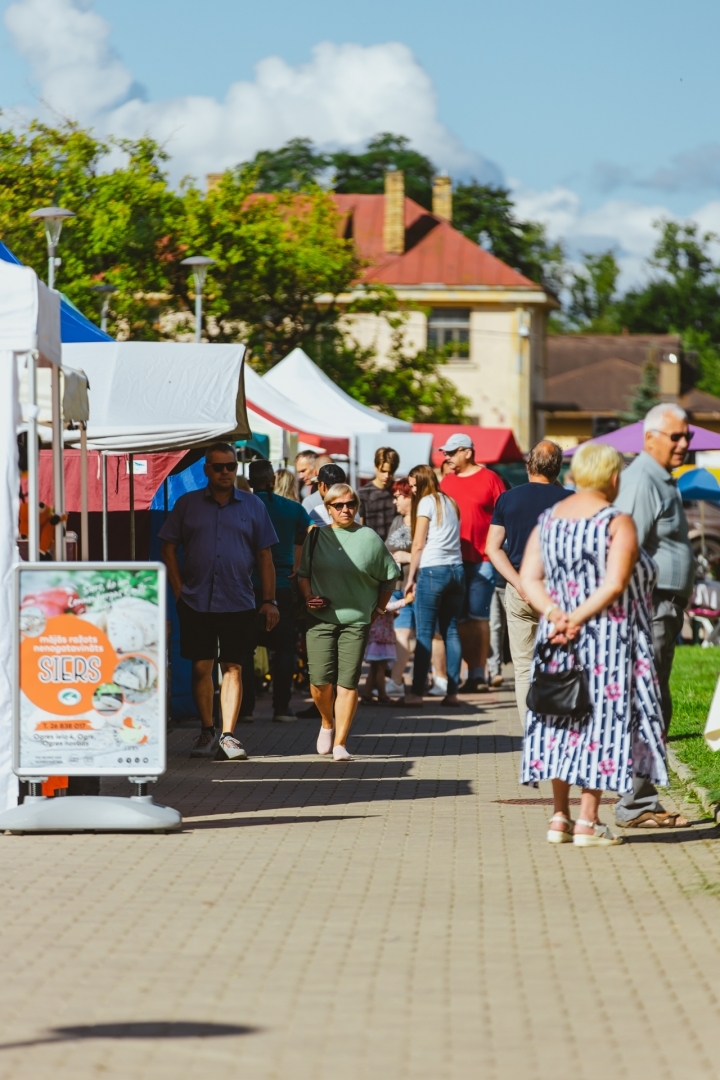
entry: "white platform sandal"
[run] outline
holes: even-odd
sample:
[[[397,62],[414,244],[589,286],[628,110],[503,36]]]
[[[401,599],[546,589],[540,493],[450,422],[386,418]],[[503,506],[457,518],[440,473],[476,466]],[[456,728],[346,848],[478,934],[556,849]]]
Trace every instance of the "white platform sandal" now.
[[[612,834],[608,826],[599,822],[593,822],[582,819],[577,819],[576,825],[579,825],[594,829],[592,834],[575,833],[573,837],[573,842],[576,846],[585,847],[602,847],[615,846],[623,843],[622,838]]]
[[[573,843],[573,837],[572,833],[573,825],[573,821],[560,812],[558,812],[550,819],[551,823],[554,821],[561,821],[563,824],[563,830],[557,830],[550,828],[547,833],[547,841],[552,844]]]

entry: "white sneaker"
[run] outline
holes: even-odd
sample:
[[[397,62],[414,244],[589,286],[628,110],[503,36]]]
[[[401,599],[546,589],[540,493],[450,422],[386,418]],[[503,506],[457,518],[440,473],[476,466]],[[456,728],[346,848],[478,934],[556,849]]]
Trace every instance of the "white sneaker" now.
[[[388,678],[385,683],[386,693],[391,696],[402,696],[405,692],[404,684],[395,682],[392,678]]]
[[[447,679],[440,676],[433,676],[433,684],[428,692],[429,696],[441,696],[443,697],[447,695],[448,681]]]

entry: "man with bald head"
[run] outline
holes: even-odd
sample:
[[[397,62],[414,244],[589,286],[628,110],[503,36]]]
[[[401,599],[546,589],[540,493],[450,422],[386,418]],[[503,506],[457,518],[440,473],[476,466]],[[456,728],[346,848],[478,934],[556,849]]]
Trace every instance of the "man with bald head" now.
[[[673,712],[669,684],[676,642],[683,625],[684,611],[694,586],[695,560],[688,534],[688,527],[681,496],[671,472],[684,463],[693,436],[684,410],[676,404],[657,405],[645,416],[643,450],[621,475],[620,492],[614,504],[618,509],[632,516],[636,526],[639,543],[658,565],[658,575],[652,599],[652,628],[655,665],[660,687],[664,727],[668,730]],[[670,827],[687,824],[684,818],[662,809],[656,789],[647,780],[635,779],[633,792],[623,796],[615,807],[616,819],[619,825],[647,828]]]
[[[510,649],[514,668],[516,700],[520,717],[524,722],[532,656],[539,617],[527,601],[520,587],[519,569],[528,539],[542,513],[571,493],[557,484],[562,462],[562,450],[556,443],[544,439],[531,450],[526,463],[528,482],[503,493],[496,503],[487,538],[486,552],[495,569],[506,581],[505,602]]]

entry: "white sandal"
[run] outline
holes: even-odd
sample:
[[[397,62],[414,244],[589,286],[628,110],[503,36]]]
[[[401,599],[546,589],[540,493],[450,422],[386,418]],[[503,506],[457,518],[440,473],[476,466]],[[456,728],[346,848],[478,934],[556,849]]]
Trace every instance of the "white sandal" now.
[[[575,833],[573,837],[573,841],[576,846],[585,847],[600,847],[615,846],[623,843],[622,838],[612,834],[608,826],[599,822],[593,822],[583,819],[577,819],[576,825],[579,825],[594,829],[592,834]]]
[[[562,830],[549,829],[547,833],[547,842],[554,844],[572,843],[573,839],[572,832],[573,824],[572,820],[567,817],[562,813],[558,812],[550,819],[551,823],[554,821],[562,821],[564,826]]]

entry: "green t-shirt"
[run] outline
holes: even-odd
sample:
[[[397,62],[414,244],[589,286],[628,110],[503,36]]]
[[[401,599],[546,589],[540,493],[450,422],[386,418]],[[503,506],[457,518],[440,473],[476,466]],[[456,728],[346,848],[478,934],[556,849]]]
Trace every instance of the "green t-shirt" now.
[[[400,575],[400,570],[377,533],[369,527],[354,525],[345,529],[329,527],[318,529],[313,556],[311,588],[313,594],[322,596],[330,601],[330,606],[312,613],[317,619],[337,624],[370,623],[372,612],[376,605],[381,586],[390,586]],[[307,578],[309,574],[309,543],[315,529],[310,531],[305,542],[298,576]]]

